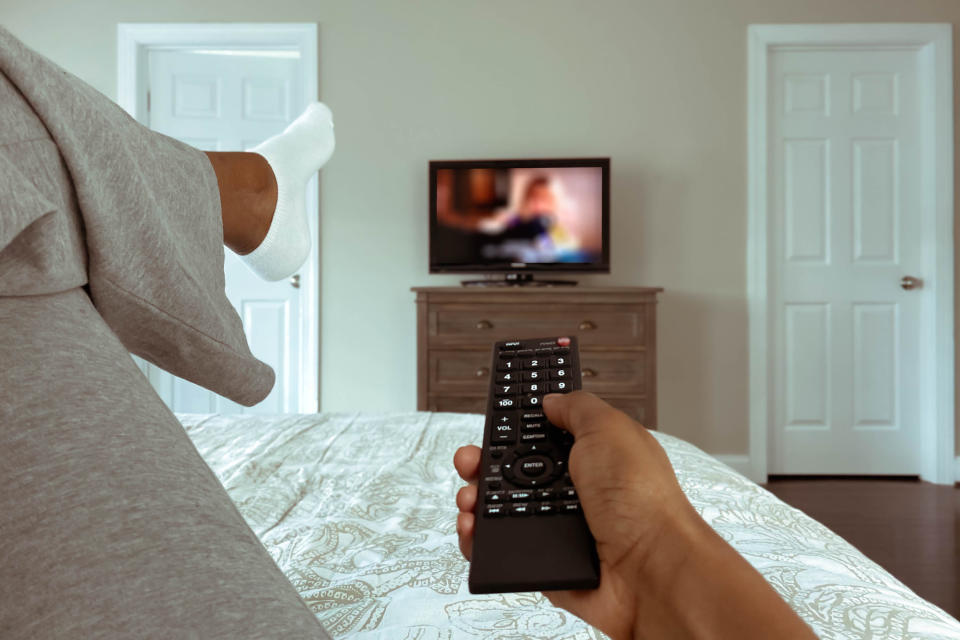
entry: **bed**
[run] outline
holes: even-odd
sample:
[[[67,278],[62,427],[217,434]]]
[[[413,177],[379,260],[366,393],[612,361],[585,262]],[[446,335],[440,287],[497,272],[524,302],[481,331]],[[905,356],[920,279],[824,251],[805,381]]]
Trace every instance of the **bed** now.
[[[552,607],[538,594],[470,595],[466,587],[467,566],[456,545],[454,494],[461,484],[451,465],[455,448],[480,440],[483,416],[439,413],[327,414],[268,416],[179,415],[182,424],[267,549],[327,629],[337,638],[417,640],[520,639],[588,640],[606,637],[567,612]],[[684,491],[704,518],[751,562],[822,638],[960,638],[960,623],[913,592],[834,533],[692,445],[662,433],[655,433],[672,461]]]

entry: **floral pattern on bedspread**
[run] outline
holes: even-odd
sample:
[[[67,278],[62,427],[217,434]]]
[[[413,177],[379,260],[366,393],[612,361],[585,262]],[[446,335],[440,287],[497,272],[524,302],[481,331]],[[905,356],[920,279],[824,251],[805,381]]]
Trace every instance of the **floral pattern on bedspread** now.
[[[179,416],[191,438],[275,560],[332,635],[357,639],[387,638],[401,640],[520,639],[593,640],[607,637],[565,611],[553,607],[539,594],[469,595],[466,585],[468,566],[458,552],[455,530],[455,494],[461,484],[452,467],[452,455],[459,446],[480,441],[483,423],[482,415],[405,413],[401,414],[328,414],[269,416]],[[752,563],[822,638],[945,638],[960,640],[960,623],[922,599],[831,531],[693,446],[663,433],[655,433],[670,457],[686,494],[705,519]]]

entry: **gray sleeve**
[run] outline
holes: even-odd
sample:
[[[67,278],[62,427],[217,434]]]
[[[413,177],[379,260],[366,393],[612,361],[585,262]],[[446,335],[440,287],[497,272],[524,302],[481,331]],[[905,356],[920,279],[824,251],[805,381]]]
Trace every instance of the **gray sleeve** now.
[[[102,94],[27,47],[0,26],[0,70],[18,90],[50,136],[68,171],[82,221],[90,295],[97,309],[127,349],[166,370],[248,406],[267,396],[275,381],[272,369],[251,355],[239,316],[225,297],[221,213],[216,177],[205,153],[143,127]],[[45,206],[24,191],[0,238],[16,232]]]

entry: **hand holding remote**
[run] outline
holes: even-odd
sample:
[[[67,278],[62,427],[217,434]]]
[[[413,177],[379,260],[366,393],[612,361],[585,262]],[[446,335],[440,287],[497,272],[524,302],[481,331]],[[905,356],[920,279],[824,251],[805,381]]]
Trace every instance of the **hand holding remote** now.
[[[546,396],[543,407],[550,422],[571,432],[576,439],[570,454],[570,473],[578,491],[586,520],[596,541],[601,568],[600,586],[597,590],[544,592],[549,601],[594,625],[614,639],[640,637],[753,637],[813,638],[808,628],[754,569],[703,521],[683,494],[665,452],[655,438],[636,422],[589,393],[576,392],[566,395]],[[460,476],[470,484],[459,491],[457,528],[462,552],[469,559],[472,541],[480,449],[472,446],[459,448],[453,461]]]

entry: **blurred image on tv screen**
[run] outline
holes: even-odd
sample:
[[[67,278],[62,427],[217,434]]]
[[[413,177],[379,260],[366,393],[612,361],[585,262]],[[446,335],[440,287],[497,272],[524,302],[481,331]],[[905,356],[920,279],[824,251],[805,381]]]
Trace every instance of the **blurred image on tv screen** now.
[[[563,167],[559,168],[525,168],[491,169],[484,168],[438,169],[436,179],[436,233],[433,239],[434,261],[448,266],[514,263],[556,263],[589,264],[602,261],[602,169],[598,167]]]

